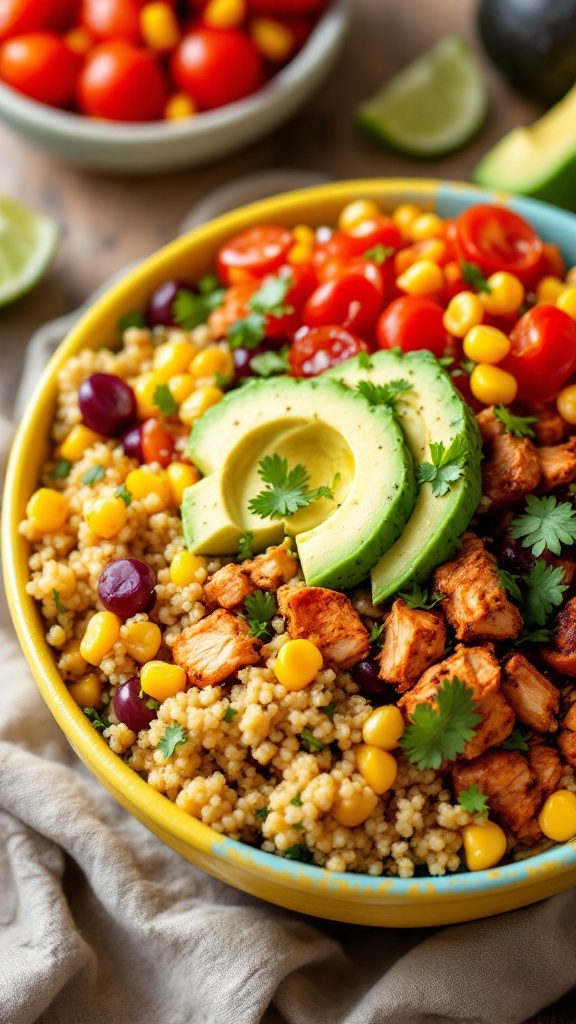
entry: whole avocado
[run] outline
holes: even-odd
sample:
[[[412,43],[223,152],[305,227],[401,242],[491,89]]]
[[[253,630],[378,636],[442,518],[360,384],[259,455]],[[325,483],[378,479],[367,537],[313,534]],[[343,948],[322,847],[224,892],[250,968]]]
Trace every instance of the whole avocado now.
[[[576,81],[576,0],[481,0],[477,13],[478,29],[486,51],[495,65],[516,88],[549,104],[557,102]]]

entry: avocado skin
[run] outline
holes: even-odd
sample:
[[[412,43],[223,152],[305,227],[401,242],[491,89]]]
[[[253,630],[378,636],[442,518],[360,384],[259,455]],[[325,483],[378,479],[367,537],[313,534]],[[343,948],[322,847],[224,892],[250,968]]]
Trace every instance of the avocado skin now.
[[[576,0],[481,0],[477,14],[478,30],[485,49],[494,64],[517,89],[548,104],[556,103],[576,81]]]

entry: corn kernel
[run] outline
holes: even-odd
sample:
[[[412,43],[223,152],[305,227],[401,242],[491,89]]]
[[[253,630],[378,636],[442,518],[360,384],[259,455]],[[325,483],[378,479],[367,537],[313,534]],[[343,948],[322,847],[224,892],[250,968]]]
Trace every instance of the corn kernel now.
[[[80,641],[77,639],[71,639],[64,647],[62,652],[65,659],[65,668],[67,672],[73,675],[80,675],[85,672],[87,665],[85,660],[80,653]]]
[[[444,313],[443,320],[443,325],[448,333],[457,338],[463,338],[473,328],[480,324],[484,316],[484,308],[479,298],[475,293],[467,291],[461,291],[451,299]]]
[[[119,497],[102,497],[95,500],[84,514],[84,518],[92,532],[102,539],[109,539],[117,535],[127,523],[127,510],[123,499]]]
[[[152,372],[147,372],[137,377],[130,382],[136,398],[138,417],[144,419],[159,415],[159,409],[154,403],[153,399],[157,388],[163,382],[157,374]]]
[[[421,208],[412,203],[405,203],[399,205],[392,214],[392,218],[405,240],[410,239],[410,229],[415,220],[422,214]]]
[[[444,281],[443,271],[437,264],[429,260],[419,259],[404,271],[396,280],[397,287],[408,294],[416,296],[425,296],[438,291],[442,288]]]
[[[206,577],[207,569],[207,560],[201,556],[198,556],[187,551],[181,551],[175,555],[170,565],[170,579],[173,584],[178,587],[185,587],[195,582],[203,582]]]
[[[313,248],[307,244],[297,242],[289,249],[286,258],[287,262],[291,265],[305,265],[311,262],[313,255]]]
[[[211,386],[207,386],[199,388],[188,397],[180,406],[178,415],[181,421],[187,425],[191,425],[203,415],[208,409],[217,404],[224,398],[224,393],[221,389]]]
[[[394,254],[394,270],[397,276],[403,273],[410,267],[418,261],[423,260],[428,260],[440,264],[445,258],[447,250],[446,243],[440,239],[431,239],[423,242],[405,247]]]
[[[514,275],[505,271],[500,271],[491,275],[488,279],[488,285],[489,289],[480,293],[481,302],[487,313],[496,316],[500,315],[504,316],[516,313],[523,303],[525,294],[522,282]]]
[[[399,741],[404,732],[405,726],[403,716],[396,705],[385,705],[375,709],[363,725],[362,736],[365,743],[386,751],[392,750],[398,747]]]
[[[294,33],[287,24],[272,18],[260,17],[253,20],[251,26],[252,39],[256,48],[265,59],[274,62],[282,62],[289,58],[294,48],[295,40]]]
[[[197,379],[209,377],[213,376],[217,374],[224,379],[229,379],[233,376],[234,370],[234,360],[232,352],[227,348],[211,345],[202,350],[195,355],[190,364],[189,371]]]
[[[153,363],[154,374],[159,381],[166,382],[174,375],[188,371],[191,362],[198,352],[197,347],[188,341],[182,340],[166,342],[157,347],[154,352]]]
[[[507,845],[505,832],[495,822],[487,821],[484,825],[470,824],[463,829],[463,841],[466,863],[469,870],[474,871],[491,868],[497,864],[505,854]]]
[[[566,287],[566,283],[559,278],[552,276],[548,276],[541,279],[536,286],[536,294],[537,302],[543,304],[555,304],[559,296]]]
[[[360,793],[356,793],[347,798],[339,798],[334,802],[330,813],[341,826],[352,828],[362,824],[374,811],[378,803],[378,798],[375,792],[370,789],[366,788]]]
[[[203,14],[203,20],[205,24],[212,28],[231,28],[240,26],[247,15],[246,0],[209,0]]]
[[[94,614],[90,620],[80,644],[80,655],[91,665],[98,666],[112,649],[119,637],[121,623],[119,617],[110,611],[102,611]]]
[[[196,468],[186,463],[174,461],[167,467],[166,472],[171,489],[173,506],[178,506],[182,504],[185,490],[199,481],[202,476]]]
[[[161,703],[168,698],[186,689],[187,679],[184,669],[178,665],[170,664],[160,661],[149,661],[142,668],[140,675],[141,687],[144,693]]]
[[[196,378],[190,373],[178,373],[171,377],[167,382],[170,391],[175,402],[179,405],[196,389]]]
[[[475,398],[485,405],[510,404],[516,397],[518,388],[516,379],[508,372],[498,367],[487,364],[477,364],[470,375],[470,388]]]
[[[466,334],[463,340],[463,349],[466,357],[478,363],[484,363],[495,364],[501,362],[509,353],[511,346],[510,340],[506,334],[497,328],[482,324],[472,327]]]
[[[168,52],[176,46],[180,38],[180,29],[176,14],[170,4],[159,0],[145,4],[140,11],[140,28],[144,42],[150,49],[161,52]]]
[[[381,215],[381,209],[377,203],[368,199],[357,199],[347,204],[340,213],[338,220],[338,226],[341,231],[349,232],[365,221],[369,221]]]
[[[417,242],[431,238],[443,237],[445,230],[445,223],[439,216],[431,212],[422,213],[413,220],[409,228],[409,237],[412,242]]]
[[[292,234],[295,241],[311,247],[315,246],[316,238],[315,233],[312,228],[307,225],[298,225],[292,229]]]
[[[194,116],[197,112],[197,107],[192,98],[187,93],[174,93],[168,100],[164,109],[164,119],[169,120],[182,120]]]
[[[85,29],[81,27],[77,27],[67,32],[64,37],[64,41],[69,49],[82,56],[86,55],[94,45],[94,40],[90,33]]]
[[[306,639],[290,640],[279,650],[274,669],[278,681],[289,691],[297,691],[302,690],[312,682],[322,667],[323,659],[319,649],[310,641]]]
[[[28,501],[26,508],[26,515],[35,531],[39,534],[44,534],[56,532],[64,526],[68,518],[68,507],[66,499],[62,494],[49,488],[42,487],[35,492]]]
[[[91,447],[94,443],[105,441],[106,439],[83,424],[75,425],[60,446],[60,453],[61,457],[72,462],[78,461],[83,455],[87,448]]]
[[[365,781],[376,794],[380,795],[389,790],[392,786],[397,776],[398,770],[398,765],[392,754],[385,750],[373,745],[363,744],[356,749],[357,767]]]
[[[558,395],[556,401],[557,409],[561,417],[568,423],[572,425],[576,425],[576,385],[570,385],[562,390]]]
[[[91,708],[100,709],[103,705],[103,689],[102,684],[98,677],[95,673],[87,673],[68,685],[68,691],[77,705],[83,708]]]
[[[162,637],[160,628],[155,623],[143,620],[131,623],[125,627],[123,639],[127,653],[137,662],[142,664],[154,659],[160,647]]]
[[[557,842],[565,842],[576,837],[576,793],[569,790],[557,790],[547,797],[538,818],[538,823],[543,834],[548,838]]]
[[[571,317],[576,319],[576,286],[569,287],[566,287],[557,298],[556,303],[557,307]]]
[[[143,500],[154,494],[157,500],[155,510],[156,512],[163,511],[173,505],[172,492],[169,480],[165,472],[156,472],[143,468],[138,468],[130,472],[126,479],[126,486],[132,497],[138,500]]]

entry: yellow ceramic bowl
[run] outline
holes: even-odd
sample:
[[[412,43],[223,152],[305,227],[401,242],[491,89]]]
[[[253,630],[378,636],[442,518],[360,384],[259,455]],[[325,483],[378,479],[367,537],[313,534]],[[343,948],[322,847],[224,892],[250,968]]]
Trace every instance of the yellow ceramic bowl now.
[[[568,843],[525,861],[482,872],[458,874],[441,878],[422,877],[406,880],[331,873],[317,867],[283,860],[219,835],[191,817],[151,787],[111,751],[70,696],[58,674],[37,605],[26,592],[28,545],[17,531],[29,497],[35,489],[48,448],[47,438],[55,406],[58,371],[80,349],[110,344],[117,335],[117,324],[124,312],[143,307],[152,290],[167,278],[197,278],[211,269],[218,246],[231,235],[255,223],[272,222],[288,225],[334,223],[341,208],[358,196],[373,198],[389,211],[401,202],[412,201],[445,217],[454,215],[473,202],[495,200],[495,196],[467,186],[426,181],[370,180],[327,185],[262,201],[221,217],[171,244],[128,274],[91,308],[61,345],[46,370],[18,430],[8,470],[4,500],[3,549],[6,588],[14,621],[25,653],[45,701],[77,754],[124,807],[186,859],[222,880],[263,899],[305,913],[352,923],[394,926],[429,926],[483,917],[529,904],[576,884],[576,848]],[[576,264],[576,217],[533,201],[509,199],[510,205],[527,218],[546,239],[559,243],[571,264]]]

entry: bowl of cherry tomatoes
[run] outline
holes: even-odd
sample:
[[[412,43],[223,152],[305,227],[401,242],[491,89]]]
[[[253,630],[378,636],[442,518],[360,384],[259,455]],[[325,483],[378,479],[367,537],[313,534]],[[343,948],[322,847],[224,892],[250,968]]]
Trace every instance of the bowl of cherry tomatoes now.
[[[114,173],[146,174],[202,164],[242,148],[287,120],[308,100],[330,72],[344,40],[351,7],[350,0],[53,0],[6,0],[0,7],[0,118],[31,141],[69,163],[93,170]]]

